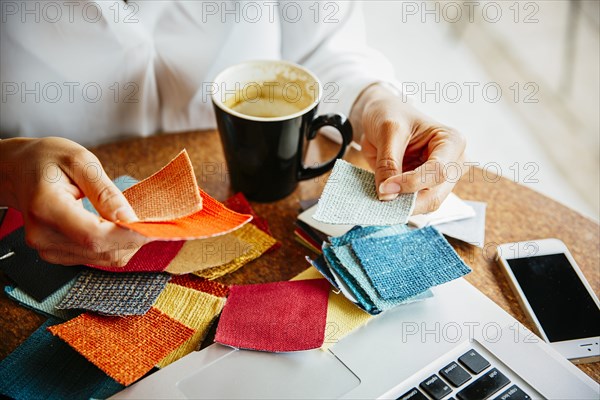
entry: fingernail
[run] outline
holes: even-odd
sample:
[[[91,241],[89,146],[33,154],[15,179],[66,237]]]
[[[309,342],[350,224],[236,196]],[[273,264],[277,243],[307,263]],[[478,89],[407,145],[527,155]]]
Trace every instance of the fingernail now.
[[[401,189],[399,184],[398,184],[394,182],[384,182],[380,184],[379,191],[382,194],[395,194],[399,193]]]
[[[118,220],[124,222],[133,222],[138,220],[138,219],[135,213],[131,208],[127,207],[120,207],[116,212],[117,221]]]
[[[396,194],[379,194],[378,196],[379,200],[384,201],[390,201],[396,199],[398,196],[397,192]]]

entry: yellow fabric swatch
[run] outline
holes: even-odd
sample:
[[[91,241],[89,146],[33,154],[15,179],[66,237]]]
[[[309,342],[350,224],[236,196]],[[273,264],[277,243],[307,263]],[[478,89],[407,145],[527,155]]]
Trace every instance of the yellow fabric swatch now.
[[[193,351],[197,350],[208,331],[213,321],[221,311],[227,299],[213,296],[209,294],[185,287],[169,283],[156,301],[153,307],[157,309],[183,324],[195,330],[193,336],[159,362],[157,366],[161,368],[165,367]]]
[[[249,251],[229,262],[217,267],[210,268],[200,271],[194,272],[195,275],[212,280],[237,270],[247,263],[259,257],[272,246],[276,243],[275,239],[262,231],[252,224],[246,224],[239,229],[231,233],[240,240],[247,243],[251,247]]]
[[[201,239],[186,241],[176,256],[169,264],[165,271],[176,275],[189,273],[219,266],[228,263],[237,258],[241,257],[252,249],[253,245],[240,239],[233,232],[225,235]]]
[[[326,350],[333,345],[359,327],[367,323],[373,316],[360,309],[341,294],[330,290],[328,301],[327,318],[325,335],[325,339],[321,349]],[[313,267],[309,267],[308,269],[302,272],[290,280],[324,279],[320,272]]]

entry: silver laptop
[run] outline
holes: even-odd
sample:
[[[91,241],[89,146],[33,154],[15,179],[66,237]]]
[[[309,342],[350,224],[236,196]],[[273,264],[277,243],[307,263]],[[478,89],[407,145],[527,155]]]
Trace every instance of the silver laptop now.
[[[600,386],[462,278],[433,289],[435,296],[421,302],[400,306],[377,317],[338,342],[327,351],[320,350],[292,353],[276,354],[234,349],[216,344],[187,356],[118,393],[114,398],[124,399],[131,398],[255,399],[366,398],[439,399],[497,399],[508,400],[535,398],[562,399],[600,399]]]

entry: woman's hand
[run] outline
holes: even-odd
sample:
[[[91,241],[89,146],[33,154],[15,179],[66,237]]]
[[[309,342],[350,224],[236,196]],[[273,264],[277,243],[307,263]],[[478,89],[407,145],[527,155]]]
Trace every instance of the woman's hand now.
[[[10,206],[22,212],[24,219],[27,244],[37,250],[42,258],[50,262],[65,265],[92,264],[106,266],[122,266],[132,257],[136,250],[148,241],[145,237],[115,225],[114,220],[131,221],[138,219],[123,195],[107,176],[98,159],[83,147],[69,140],[60,138],[26,139],[17,138],[0,140],[0,151],[2,158],[0,165],[0,205]],[[80,199],[87,196],[103,219],[84,209]]]
[[[426,213],[436,210],[451,191],[458,180],[463,174],[466,142],[463,136],[451,128],[446,127],[421,113],[384,86],[376,84],[365,89],[354,106],[350,117],[353,124],[362,135],[360,141],[364,155],[375,172],[376,185],[380,200],[393,200],[400,193],[418,192],[414,214]]]

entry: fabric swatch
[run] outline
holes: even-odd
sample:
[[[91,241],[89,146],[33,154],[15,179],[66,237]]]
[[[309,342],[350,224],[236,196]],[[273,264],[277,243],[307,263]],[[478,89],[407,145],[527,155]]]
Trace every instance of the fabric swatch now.
[[[39,302],[41,302],[68,282],[77,276],[81,270],[81,266],[66,266],[48,263],[40,258],[38,252],[26,245],[25,238],[25,233],[23,228],[19,228],[8,235],[0,241],[0,257],[12,252],[15,254],[0,259],[0,268],[10,279],[14,281],[19,288]]]
[[[12,232],[19,228],[23,226],[24,222],[21,212],[13,208],[9,207],[6,210],[3,218],[0,225],[0,240]]]
[[[207,333],[212,323],[222,310],[226,299],[182,286],[171,284],[167,284],[165,289],[158,298],[154,307],[172,318],[195,330],[194,335],[172,352],[160,361],[157,365],[162,368],[174,362],[184,356],[199,348]]]
[[[462,260],[442,235],[434,227],[426,227],[401,235],[376,238],[364,238],[356,239],[351,242],[352,248],[373,285],[382,298],[399,300],[406,299],[419,294],[434,286],[439,285],[458,278],[472,271]],[[336,253],[342,262],[340,255]]]
[[[179,253],[186,242],[184,241],[153,241],[142,246],[124,266],[120,267],[101,266],[95,265],[89,265],[90,267],[104,271],[115,272],[160,272],[165,271],[170,264]]]
[[[144,236],[154,239],[161,240],[185,240],[200,239],[225,234],[238,229],[252,219],[251,215],[240,214],[230,210],[221,203],[211,197],[203,191],[199,190],[201,196],[203,201],[201,210],[185,217],[177,218],[169,221],[161,222],[131,222],[127,223],[118,221],[117,224],[137,232]],[[171,202],[179,202],[177,198],[170,198],[161,200],[166,203]]]
[[[0,362],[0,394],[17,400],[24,399],[83,399],[96,398],[103,399],[111,396],[124,388],[124,387],[111,378],[59,339],[48,332],[47,328],[61,322],[55,319],[49,319],[43,324],[13,352]]]
[[[257,215],[249,202],[242,192],[239,192],[225,200],[223,204],[229,209],[242,214],[247,214],[252,215],[253,218],[250,222],[262,231],[271,236],[273,236],[271,231],[267,220]],[[282,243],[278,241],[267,251],[273,251],[281,247]]]
[[[323,255],[321,255],[315,259],[310,259],[307,255],[306,259],[312,266],[316,271],[320,273],[320,276],[317,276],[317,278],[325,278],[336,290],[340,290],[340,287],[326,261]]]
[[[318,348],[323,344],[326,324],[329,283],[323,279],[281,282],[240,286],[233,286],[220,318],[215,337],[216,342],[237,348],[274,352],[300,351]]]
[[[350,243],[355,239],[366,237],[374,238],[403,235],[410,231],[406,225],[401,225],[355,227],[342,236],[330,238],[332,245],[324,245],[322,249],[328,266],[342,279],[346,289],[350,291],[350,297],[356,300],[357,305],[370,314],[375,315],[399,305],[421,300],[433,296],[430,291],[408,299],[384,299],[377,293],[364,270],[360,260],[355,254]]]
[[[185,274],[183,275],[179,275],[173,276],[169,282],[169,284],[174,284],[210,294],[217,297],[221,297],[226,298],[229,294],[229,287],[221,283],[196,276],[192,274]]]
[[[186,241],[177,254],[167,266],[166,271],[172,274],[185,274],[220,266],[242,256],[251,250],[252,246],[242,240],[236,235],[236,231],[228,234],[202,239]]]
[[[76,309],[92,311],[105,315],[116,316],[143,315],[148,312],[170,279],[170,275],[163,273],[127,273],[119,274],[101,271],[85,270],[77,278],[74,284],[63,299],[55,308],[62,309]]]
[[[129,385],[143,376],[165,357],[195,334],[194,330],[152,307],[145,315],[115,318],[86,313],[62,324],[49,327],[49,331],[63,340],[103,371],[118,382],[124,385]]]
[[[124,175],[113,179],[113,182],[121,192],[140,182],[138,180],[128,175]],[[100,215],[86,196],[82,201],[84,209],[96,215]]]
[[[54,317],[63,320],[67,320],[76,317],[79,313],[78,311],[70,310],[61,310],[56,308],[74,284],[76,279],[73,279],[49,296],[44,301],[39,302],[17,287],[6,286],[4,290],[8,297],[14,300],[23,306],[50,317]]]
[[[366,324],[373,316],[360,309],[341,294],[330,290],[328,297],[327,318],[324,343],[321,347],[322,350],[326,350],[337,343],[346,336],[356,329]],[[317,279],[321,278],[320,273],[314,268],[309,268],[293,278],[292,281],[296,280]]]
[[[199,194],[199,190],[194,172],[193,167],[186,150],[182,150],[176,157],[160,170],[137,184],[122,192],[131,205],[140,221],[149,222],[169,221],[191,215],[202,209],[202,198]]]
[[[211,268],[193,273],[200,277],[212,280],[233,272],[262,255],[277,241],[251,224],[247,224],[233,233],[241,240],[250,246],[250,250],[239,257],[227,263],[220,266]]]
[[[332,173],[327,181],[313,218],[318,221],[331,224],[384,225],[405,224],[414,208],[417,193],[401,194],[393,201],[380,201],[377,196],[374,173],[357,167],[345,161],[338,159],[335,164]]]

